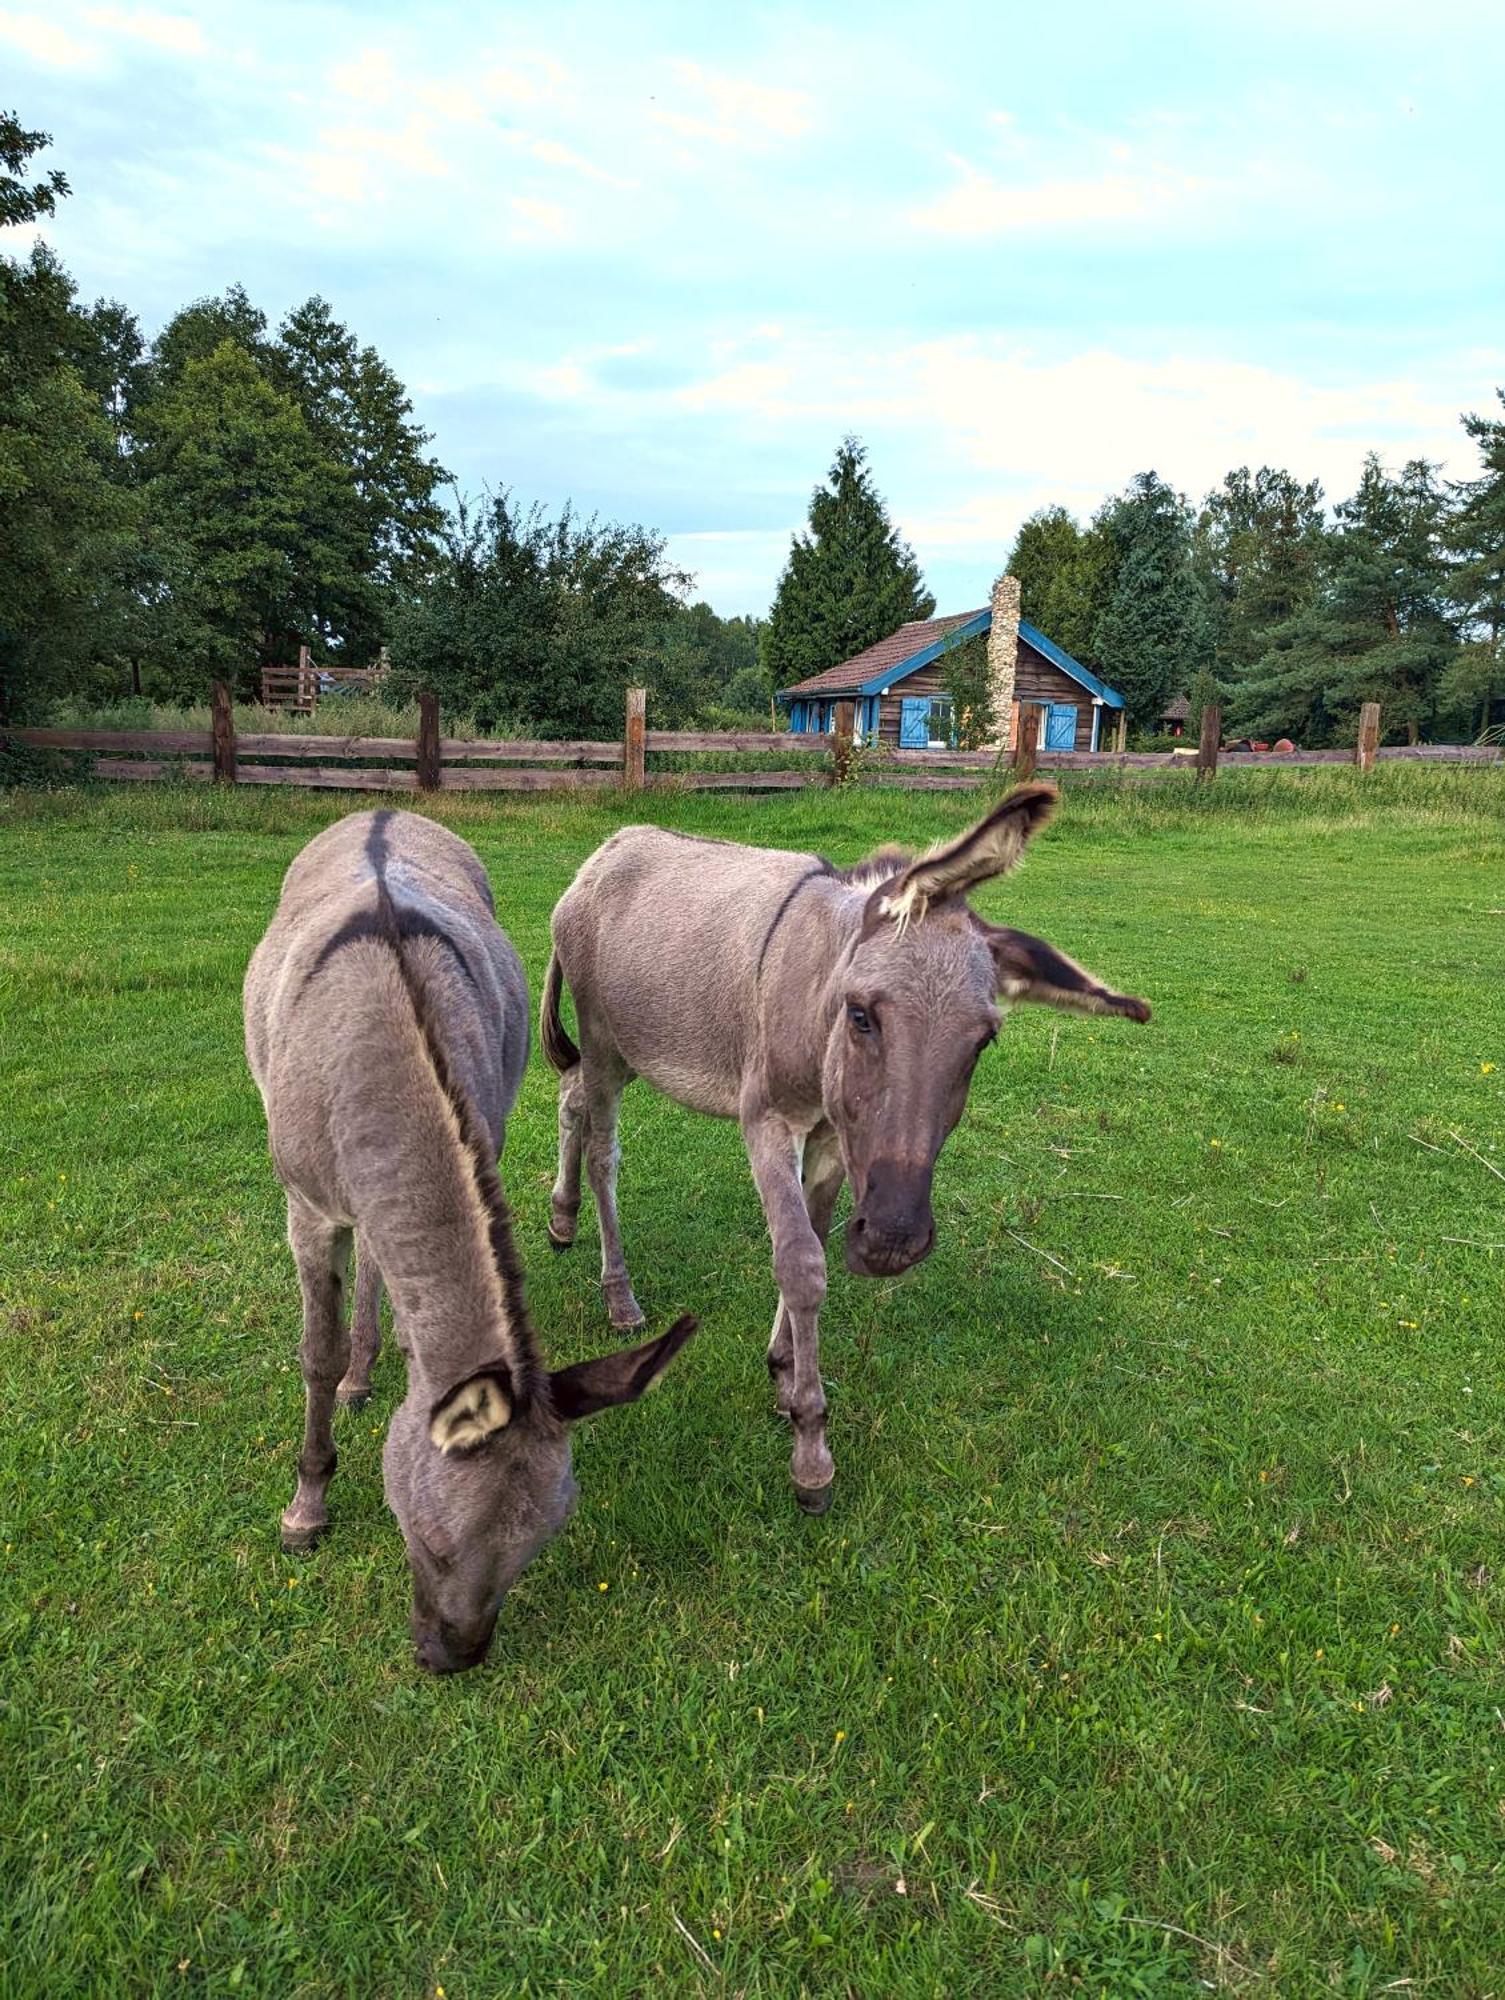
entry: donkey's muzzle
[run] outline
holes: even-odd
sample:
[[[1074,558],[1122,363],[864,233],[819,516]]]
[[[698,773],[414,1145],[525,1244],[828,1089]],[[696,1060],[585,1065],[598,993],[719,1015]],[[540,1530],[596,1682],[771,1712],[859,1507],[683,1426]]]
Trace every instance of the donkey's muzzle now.
[[[489,1651],[495,1627],[494,1618],[482,1637],[464,1636],[441,1622],[415,1629],[414,1643],[416,1663],[425,1671],[436,1674],[445,1674],[468,1671],[482,1664]]]
[[[929,1167],[877,1162],[868,1173],[862,1193],[845,1234],[845,1256],[848,1269],[856,1275],[882,1277],[898,1275],[927,1256],[934,1244],[935,1228],[930,1199],[932,1175]]]

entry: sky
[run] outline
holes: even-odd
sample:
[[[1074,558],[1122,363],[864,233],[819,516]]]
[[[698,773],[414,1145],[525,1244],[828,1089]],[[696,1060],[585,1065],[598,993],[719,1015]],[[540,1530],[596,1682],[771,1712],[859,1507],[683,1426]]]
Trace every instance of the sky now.
[[[1337,498],[1353,488],[1364,451],[1433,458],[1459,479],[1474,465],[1458,414],[1487,407],[1505,378],[1505,120],[1498,109],[1505,15],[1497,0],[1342,0],[1030,4],[585,5],[191,4],[170,8],[0,0],[0,101],[45,131],[76,192],[44,228],[85,295],[121,298],[153,332],[185,301],[241,283],[273,321],[314,292],[397,369],[457,484],[648,523],[721,613],[764,612],[813,487],[848,430],[867,443],[877,480],[943,611],[982,605],[1023,517],[1055,501],[1082,515],[1149,468],[1195,498],[1235,465],[1284,464]]]

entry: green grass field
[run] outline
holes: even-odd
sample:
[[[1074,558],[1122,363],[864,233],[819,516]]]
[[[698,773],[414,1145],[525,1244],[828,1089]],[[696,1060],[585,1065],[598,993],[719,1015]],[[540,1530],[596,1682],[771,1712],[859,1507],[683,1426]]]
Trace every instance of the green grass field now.
[[[278,1551],[301,1423],[296,1286],[240,1033],[239,980],[292,853],[352,800],[139,789],[0,798],[0,1574],[0,1994],[519,1995],[534,1994],[1490,1993],[1505,1990],[1505,772],[1387,769],[1365,783],[1344,770],[1074,789],[1025,870],[977,899],[1156,1004],[1150,1028],[1019,1013],[986,1059],[937,1175],[938,1250],[902,1281],[864,1284],[834,1265],[822,1344],[839,1481],[828,1517],[796,1513],[762,1360],[774,1302],[764,1230],[737,1134],[634,1089],[625,1101],[622,1203],[629,1262],[652,1329],[693,1308],[703,1329],[658,1395],[581,1433],[579,1514],[511,1597],[485,1671],[437,1683],[411,1665],[406,1561],[380,1492],[380,1426],[401,1392],[390,1344],[368,1409],[339,1419],[333,1534],[309,1559]],[[537,990],[552,902],[622,809],[603,801],[445,802],[444,815],[477,845]],[[557,1362],[607,1346],[588,1209],[575,1256],[546,1252],[554,1080],[534,1057],[504,1160],[542,1339]],[[923,842],[966,822],[975,800],[826,792],[769,800],[659,796],[647,810],[682,828],[856,857],[885,837]]]

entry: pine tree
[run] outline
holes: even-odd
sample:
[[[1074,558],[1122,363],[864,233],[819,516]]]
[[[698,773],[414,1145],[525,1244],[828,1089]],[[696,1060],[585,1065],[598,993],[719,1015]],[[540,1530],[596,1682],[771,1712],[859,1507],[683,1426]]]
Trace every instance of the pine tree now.
[[[1479,449],[1482,461],[1481,476],[1453,487],[1460,503],[1447,539],[1456,561],[1447,587],[1468,641],[1457,660],[1449,665],[1439,689],[1439,701],[1470,733],[1489,729],[1497,722],[1496,709],[1505,694],[1505,419],[1465,414],[1463,428]],[[1505,391],[1495,393],[1505,409]]]
[[[1152,472],[1136,476],[1126,493],[1099,516],[1099,527],[1117,546],[1119,561],[1113,592],[1097,623],[1093,641],[1103,674],[1124,695],[1131,720],[1143,727],[1156,723],[1172,693],[1187,687],[1196,671],[1211,661],[1212,633],[1204,597],[1191,563],[1191,519],[1185,502]]]
[[[1456,630],[1448,614],[1447,501],[1431,464],[1417,459],[1392,476],[1372,452],[1365,461],[1358,490],[1336,508],[1325,583],[1305,608],[1274,630],[1266,653],[1234,692],[1234,707],[1242,727],[1255,734],[1287,733],[1313,745],[1350,735],[1362,702],[1379,701],[1387,731],[1402,727],[1413,742],[1434,713],[1439,685],[1457,651]]]
[[[930,617],[936,606],[925,586],[915,556],[893,525],[867,465],[866,449],[851,435],[842,441],[825,485],[817,487],[811,497],[808,532],[796,535],[760,642],[762,662],[775,688],[789,685],[839,663],[889,635],[906,622]]]

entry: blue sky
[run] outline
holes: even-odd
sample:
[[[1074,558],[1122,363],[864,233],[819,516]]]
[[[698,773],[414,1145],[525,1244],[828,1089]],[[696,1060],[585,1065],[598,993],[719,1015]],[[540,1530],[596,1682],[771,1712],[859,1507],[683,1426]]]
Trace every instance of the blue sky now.
[[[252,4],[169,7],[0,2],[0,99],[48,131],[76,192],[47,230],[86,294],[119,296],[153,329],[180,303],[239,280],[274,319],[314,290],[398,369],[457,479],[651,523],[720,611],[764,610],[811,488],[844,430],[857,430],[944,611],[981,603],[1024,514],[1057,499],[1081,513],[1147,466],[1196,495],[1238,462],[1285,464],[1342,495],[1366,447],[1471,466],[1456,420],[1505,384],[1505,122],[1498,110],[1505,18],[1497,0],[1233,5],[807,5],[797,9],[617,4],[532,9]]]

